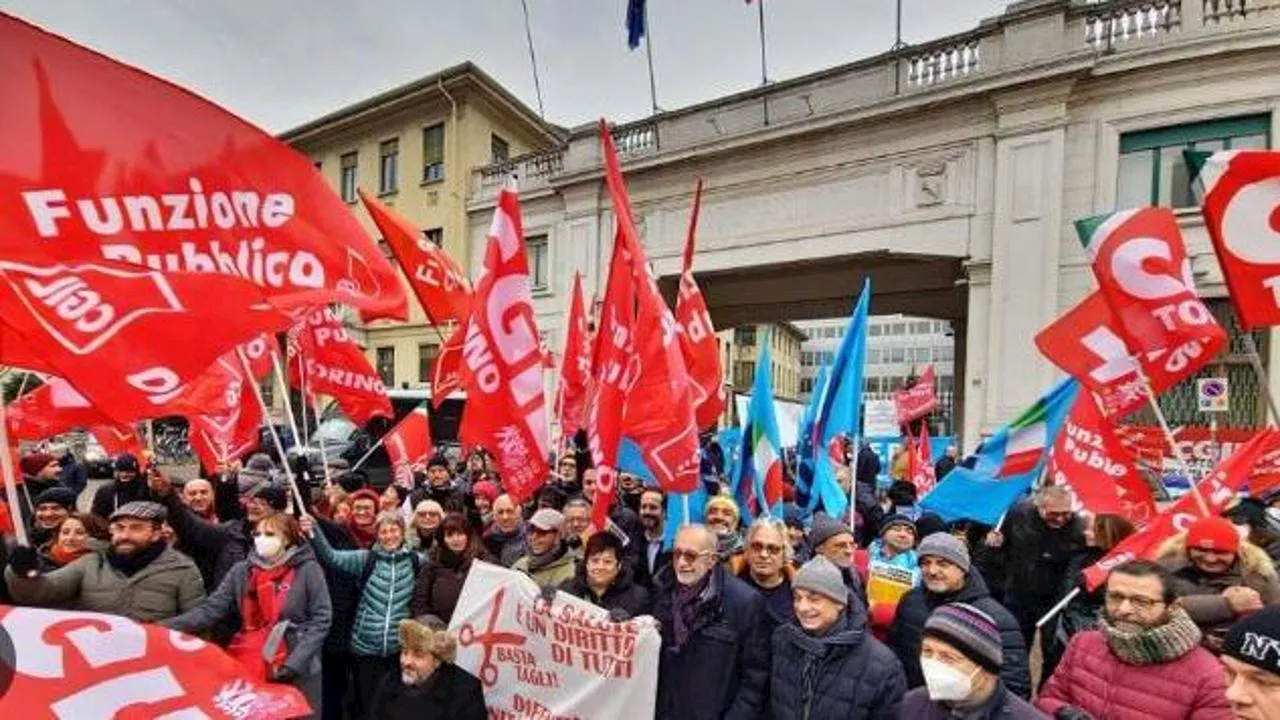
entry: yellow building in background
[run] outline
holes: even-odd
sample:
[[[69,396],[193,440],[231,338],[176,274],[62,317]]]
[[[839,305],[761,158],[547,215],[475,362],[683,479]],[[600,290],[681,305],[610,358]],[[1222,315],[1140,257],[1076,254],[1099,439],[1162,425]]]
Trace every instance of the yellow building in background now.
[[[557,145],[562,131],[546,122],[474,64],[467,62],[350,105],[281,134],[281,139],[312,158],[318,170],[349,206],[373,238],[381,237],[355,192],[358,187],[374,195],[411,221],[459,263],[470,278],[474,273],[468,266],[466,202],[471,189],[472,168],[498,163]],[[382,321],[358,327],[370,358],[388,388],[428,384],[440,341],[436,331],[426,326],[425,316],[410,292],[410,319],[405,323]]]

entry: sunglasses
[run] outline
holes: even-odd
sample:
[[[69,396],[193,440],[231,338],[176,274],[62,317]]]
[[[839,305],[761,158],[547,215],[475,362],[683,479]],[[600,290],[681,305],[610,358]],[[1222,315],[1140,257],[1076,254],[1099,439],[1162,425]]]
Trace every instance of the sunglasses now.
[[[754,552],[762,554],[777,555],[782,553],[784,549],[782,546],[778,545],[767,544],[759,542],[753,542],[749,544],[749,549]]]
[[[683,561],[689,563],[694,563],[702,558],[713,554],[712,551],[696,551],[684,549],[677,549],[672,552],[673,561]]]

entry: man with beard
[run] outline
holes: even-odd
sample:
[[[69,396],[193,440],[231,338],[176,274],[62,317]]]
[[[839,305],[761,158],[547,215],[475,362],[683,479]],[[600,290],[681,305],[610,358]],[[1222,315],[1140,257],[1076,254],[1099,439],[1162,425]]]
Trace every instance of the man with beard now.
[[[636,579],[637,583],[651,590],[655,587],[658,574],[669,569],[670,552],[664,549],[665,539],[665,493],[658,489],[646,489],[641,497],[639,515],[645,538],[643,558]]]
[[[161,539],[161,526],[167,514],[163,505],[141,501],[124,504],[110,516],[111,545],[106,554],[91,553],[49,574],[39,574],[36,549],[28,546],[19,546],[13,549],[5,576],[11,595],[20,604],[36,606],[66,606],[79,610],[120,615],[142,622],[155,622],[179,615],[198,606],[206,595],[199,571],[191,559],[168,547]]]
[[[415,619],[407,619],[400,622],[400,673],[387,673],[374,696],[370,716],[371,720],[485,720],[487,713],[481,684],[475,677],[455,665],[456,639],[448,633],[443,622],[433,615]]]
[[[1265,551],[1251,543],[1242,541],[1233,524],[1222,517],[1200,518],[1189,526],[1184,538],[1172,538],[1162,550],[1160,562],[1173,576],[1173,589],[1178,596],[1180,605],[1201,630],[1206,647],[1212,651],[1220,650],[1227,630],[1236,620],[1267,607],[1280,605],[1280,586],[1275,569]]]
[[[534,513],[529,522],[529,528],[527,536],[528,552],[511,566],[512,570],[525,573],[543,588],[557,588],[575,576],[575,560],[562,537],[564,517],[560,512],[550,508],[543,508]]]
[[[115,478],[97,490],[91,505],[91,513],[105,519],[110,517],[115,511],[127,504],[138,501],[148,501],[152,499],[145,481],[141,480],[139,461],[134,455],[126,453],[117,457],[114,463]]]
[[[739,531],[740,517],[739,510],[735,501],[727,495],[716,495],[708,499],[704,512],[706,526],[717,537],[717,552],[721,561],[726,563],[743,552],[743,540]]]
[[[704,525],[687,525],[677,532],[672,553],[672,572],[664,575],[656,593],[658,602],[653,615],[659,622],[662,638],[655,716],[657,720],[719,720],[723,718],[759,718],[764,711],[770,671],[770,646],[763,598],[746,584],[727,571],[717,555],[717,535]]]
[[[509,568],[526,552],[526,536],[519,509],[510,495],[502,494],[495,500],[492,507],[493,521],[483,534],[482,540],[489,555],[502,565]]]
[[[1230,720],[1232,713],[1226,697],[1227,688],[1222,668],[1212,654],[1200,647],[1201,631],[1183,609],[1175,605],[1174,582],[1167,570],[1151,561],[1134,560],[1117,565],[1108,576],[1100,629],[1079,632],[1071,639],[1057,668],[1034,703],[1037,708],[1053,717],[1128,718]]]

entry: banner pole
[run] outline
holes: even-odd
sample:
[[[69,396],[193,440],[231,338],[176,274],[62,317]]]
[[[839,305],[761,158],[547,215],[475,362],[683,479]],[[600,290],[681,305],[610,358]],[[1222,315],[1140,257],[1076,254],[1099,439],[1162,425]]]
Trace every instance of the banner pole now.
[[[326,486],[331,485],[331,471],[327,461],[327,452],[324,446],[323,438],[320,438],[317,443],[319,448],[322,461],[323,471]],[[320,414],[318,401],[313,395],[312,399],[313,411],[315,415],[318,430]],[[305,404],[307,399],[304,394],[303,400]]]
[[[10,450],[7,428],[7,420],[5,403],[0,402],[0,470],[3,474],[3,480],[7,498],[11,507],[11,514],[18,543],[24,546],[29,546],[29,541],[25,525],[18,501],[19,497]]]
[[[1176,440],[1162,410],[1159,406],[1151,384],[1141,367],[1141,363],[1134,363],[1143,385],[1149,404],[1155,415],[1167,442],[1174,459],[1182,473],[1186,476],[1192,492],[1193,492],[1202,516],[1208,517],[1212,514],[1198,486],[1197,480],[1192,477],[1190,469],[1178,449]]]
[[[1035,627],[1038,629],[1064,609],[1066,605],[1078,595],[1081,591],[1079,587],[1075,588],[1050,609],[1047,613],[1038,620]]]
[[[1255,341],[1250,331],[1244,331],[1243,335],[1247,353],[1264,391],[1271,419],[1273,424],[1280,423],[1280,409],[1278,409],[1276,400],[1272,392],[1267,372],[1264,367]]]
[[[229,458],[221,452],[219,446],[215,444],[205,431],[201,428],[200,433],[204,440],[215,454],[216,460],[219,464],[225,465],[229,465]]]
[[[303,435],[299,440],[299,446],[304,448],[308,443],[308,436],[310,432],[306,414],[309,408],[307,400],[307,391],[305,367],[301,353],[299,351],[298,356],[299,373],[300,393],[302,405],[301,418]]]
[[[261,389],[253,375],[247,358],[242,347],[237,347],[236,352],[244,372],[245,382],[249,383],[267,421],[268,430],[281,460],[287,481],[298,505],[299,514],[305,515],[307,507],[290,468],[282,442],[275,428],[274,423],[270,422],[270,411],[265,402]]]
[[[271,357],[274,371],[282,391],[282,399],[286,416],[296,444],[300,442],[300,435],[292,407],[290,395],[290,388],[277,352],[274,347],[271,351]]]
[[[361,457],[351,466],[350,470],[354,471],[358,469],[377,449],[383,445],[385,435],[384,438],[379,438],[378,441],[373,444],[365,454]]]

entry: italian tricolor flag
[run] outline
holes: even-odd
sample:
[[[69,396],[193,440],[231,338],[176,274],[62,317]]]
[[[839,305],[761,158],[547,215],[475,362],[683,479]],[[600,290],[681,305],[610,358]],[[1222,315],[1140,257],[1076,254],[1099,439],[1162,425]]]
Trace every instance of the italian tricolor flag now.
[[[975,470],[982,474],[999,479],[1019,476],[1033,471],[1045,461],[1078,391],[1079,385],[1068,379],[1040,398],[1010,423],[996,431],[984,444],[978,455]]]

